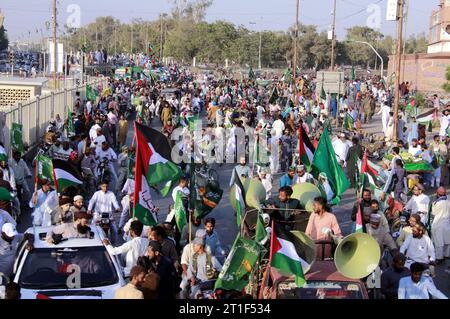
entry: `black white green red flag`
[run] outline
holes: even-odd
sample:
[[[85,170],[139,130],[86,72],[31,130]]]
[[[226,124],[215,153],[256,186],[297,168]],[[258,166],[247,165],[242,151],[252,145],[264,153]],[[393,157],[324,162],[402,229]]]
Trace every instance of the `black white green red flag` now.
[[[297,287],[301,287],[306,283],[303,269],[309,268],[309,264],[306,260],[305,248],[303,243],[294,235],[275,222],[272,222],[272,231],[270,255],[270,266],[277,269],[282,274],[295,276],[295,282]]]
[[[53,168],[53,172],[55,187],[58,193],[60,193],[66,188],[71,186],[76,187],[83,184],[83,178],[80,173],[78,169],[73,165],[67,161],[61,160],[52,160]]]
[[[306,167],[310,167],[313,161],[315,150],[315,148],[311,142],[306,132],[302,126],[300,126],[299,133],[299,155],[301,163],[302,164],[308,166]]]

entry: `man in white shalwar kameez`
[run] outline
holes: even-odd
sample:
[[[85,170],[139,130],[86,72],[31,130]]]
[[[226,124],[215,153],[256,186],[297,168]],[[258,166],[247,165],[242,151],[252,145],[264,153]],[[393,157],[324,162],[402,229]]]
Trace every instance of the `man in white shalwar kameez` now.
[[[376,115],[380,115],[382,116],[382,120],[383,132],[385,135],[385,136],[387,135],[388,125],[390,117],[389,113],[391,112],[391,108],[387,105],[387,102],[384,102],[380,109],[379,113]]]
[[[431,228],[432,240],[435,246],[436,256],[436,261],[442,263],[444,258],[450,258],[450,202],[447,197],[445,188],[440,186],[437,190],[437,198],[433,203],[431,213],[433,217],[433,220]]]

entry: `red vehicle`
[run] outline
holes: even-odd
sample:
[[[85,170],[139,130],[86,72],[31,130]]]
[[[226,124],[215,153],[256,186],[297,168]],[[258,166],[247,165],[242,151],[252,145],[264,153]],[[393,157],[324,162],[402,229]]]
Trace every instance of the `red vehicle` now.
[[[316,261],[305,276],[306,284],[301,288],[297,288],[293,277],[288,277],[281,275],[275,268],[270,268],[268,278],[266,272],[266,277],[261,286],[259,298],[262,299],[370,299],[364,283],[360,280],[347,278],[337,271],[334,261],[328,260],[324,261]]]

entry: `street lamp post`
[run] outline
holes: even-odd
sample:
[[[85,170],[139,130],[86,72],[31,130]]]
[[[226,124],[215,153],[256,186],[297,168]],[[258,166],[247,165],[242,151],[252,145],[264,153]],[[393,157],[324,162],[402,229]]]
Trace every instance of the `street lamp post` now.
[[[368,45],[375,53],[381,61],[381,70],[380,74],[382,79],[384,75],[384,62],[382,57],[376,49],[369,43],[364,41],[352,40],[345,40],[348,42],[358,43]]]

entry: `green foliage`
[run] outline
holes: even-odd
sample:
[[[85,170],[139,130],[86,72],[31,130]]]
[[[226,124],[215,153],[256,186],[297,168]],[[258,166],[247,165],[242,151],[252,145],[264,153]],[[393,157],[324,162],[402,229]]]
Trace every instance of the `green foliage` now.
[[[154,54],[158,56],[161,49],[161,35],[162,37],[164,56],[190,63],[195,56],[198,63],[208,63],[223,65],[228,58],[229,63],[256,68],[258,63],[260,33],[251,31],[243,26],[224,21],[209,23],[204,21],[206,11],[212,4],[213,0],[170,0],[173,5],[171,16],[164,15],[153,21],[146,21],[142,19],[134,19],[130,24],[124,24],[112,17],[99,17],[92,23],[78,30],[66,30],[70,38],[68,42],[72,50],[79,50],[84,46],[87,51],[105,48],[110,54],[116,52],[147,52],[148,44],[152,45]],[[329,67],[331,56],[331,44],[326,32],[319,32],[315,25],[300,25],[297,43],[297,65],[302,69],[321,69]],[[261,36],[262,40],[261,57],[262,67],[277,68],[285,68],[293,62],[294,54],[294,27],[290,27],[286,32],[262,31]],[[377,57],[368,46],[349,42],[337,42],[335,52],[336,64],[368,67],[374,67]],[[370,42],[382,56],[387,67],[388,56],[392,54],[395,47],[394,39],[370,28],[356,26],[347,30],[347,39]],[[411,37],[405,43],[406,52],[423,52],[426,40],[422,34],[419,38]]]
[[[443,84],[442,88],[444,89],[446,93],[450,93],[450,65],[447,69],[446,76],[445,74],[447,82],[444,84]]]

